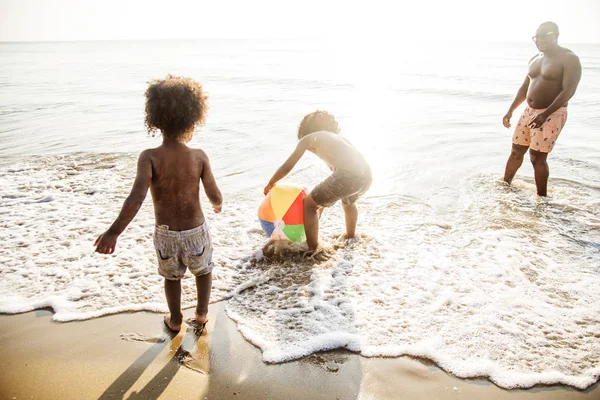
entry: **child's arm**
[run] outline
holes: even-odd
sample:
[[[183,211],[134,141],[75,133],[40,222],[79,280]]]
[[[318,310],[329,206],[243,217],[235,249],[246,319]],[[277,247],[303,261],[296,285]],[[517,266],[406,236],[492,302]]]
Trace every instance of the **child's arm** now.
[[[145,198],[152,179],[152,165],[147,151],[143,151],[138,159],[137,174],[131,192],[125,201],[118,217],[107,231],[98,237],[94,244],[97,252],[104,254],[112,254],[115,249],[118,236],[120,235],[135,216],[140,208]]]
[[[214,213],[219,213],[222,208],[222,201],[223,203],[222,195],[216,183],[208,157],[203,151],[203,167],[202,171],[201,176],[202,183],[206,194],[213,207]]]
[[[304,137],[306,138],[301,139],[293,153],[290,156],[277,170],[272,177],[267,185],[264,189],[264,196],[268,193],[278,181],[285,177],[291,171],[295,165],[300,159],[308,147],[308,137]]]

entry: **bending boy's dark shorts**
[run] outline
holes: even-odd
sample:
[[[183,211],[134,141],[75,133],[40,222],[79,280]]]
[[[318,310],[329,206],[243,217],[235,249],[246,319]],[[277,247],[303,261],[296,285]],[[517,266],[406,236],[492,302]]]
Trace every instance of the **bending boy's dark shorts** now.
[[[321,206],[328,207],[334,205],[337,201],[341,199],[343,204],[348,205],[353,204],[370,188],[372,181],[371,171],[368,167],[364,173],[360,174],[352,171],[338,169],[331,175],[313,189],[310,194],[314,201]]]

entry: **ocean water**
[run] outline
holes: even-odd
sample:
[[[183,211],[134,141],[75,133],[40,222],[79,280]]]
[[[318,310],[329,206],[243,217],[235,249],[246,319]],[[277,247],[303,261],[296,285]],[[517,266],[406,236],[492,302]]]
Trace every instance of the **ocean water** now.
[[[347,45],[332,42],[215,40],[207,41],[0,43],[0,242],[0,313],[18,313],[51,306],[56,321],[69,321],[134,310],[167,311],[152,244],[153,215],[150,197],[119,240],[114,256],[95,255],[92,244],[117,215],[133,181],[138,152],[159,145],[160,137],[148,137],[143,126],[144,91],[149,80],[172,74],[191,76],[204,84],[211,106],[206,124],[190,143],[207,151],[225,200],[222,214],[206,212],[216,246],[212,301],[229,299],[227,310],[244,336],[262,350],[265,362],[281,362],[342,346],[366,356],[397,356],[405,354],[427,358],[459,377],[487,377],[504,388],[560,383],[586,389],[600,377],[600,97],[600,45],[567,45],[580,56],[584,74],[578,91],[570,103],[568,121],[550,158],[549,198],[536,197],[531,164],[526,159],[511,188],[501,182],[512,134],[500,122],[527,71],[526,62],[536,52],[532,43],[431,43]],[[303,115],[316,109],[327,109],[337,117],[343,132],[369,159],[374,173],[373,187],[359,203],[359,241],[349,245],[336,238],[345,231],[341,206],[326,210],[321,220],[321,239],[332,255],[326,262],[273,257],[260,251],[267,240],[255,215],[266,182],[295,146],[295,130]],[[309,153],[285,180],[311,187],[328,175],[326,165]],[[194,280],[183,279],[185,307],[195,304]]]

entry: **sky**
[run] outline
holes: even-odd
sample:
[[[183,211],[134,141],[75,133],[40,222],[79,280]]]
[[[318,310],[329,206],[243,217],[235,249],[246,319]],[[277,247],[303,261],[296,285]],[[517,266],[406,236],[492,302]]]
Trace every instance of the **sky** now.
[[[454,40],[525,41],[530,39],[539,23],[549,20],[556,22],[561,30],[561,43],[600,43],[600,0],[503,0],[494,2],[483,0],[416,0],[412,2],[377,0],[362,1],[314,0],[289,1],[283,0],[178,0],[168,1],[144,0],[0,0],[0,41],[113,40],[144,39],[247,38],[323,38],[348,41],[357,40],[381,40],[395,43],[419,40],[436,41]]]

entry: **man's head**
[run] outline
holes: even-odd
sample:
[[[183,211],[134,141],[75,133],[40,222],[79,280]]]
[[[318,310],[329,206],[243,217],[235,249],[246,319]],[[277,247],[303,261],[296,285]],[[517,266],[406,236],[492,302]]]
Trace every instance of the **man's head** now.
[[[539,51],[546,52],[552,50],[558,46],[557,40],[559,35],[559,30],[557,24],[553,22],[544,22],[539,26],[533,39]]]
[[[175,139],[187,143],[192,137],[194,128],[205,123],[208,105],[207,97],[200,83],[188,78],[168,75],[166,79],[152,81],[146,91],[145,122],[148,132],[153,134],[156,130],[160,130],[165,138]]]
[[[304,117],[299,126],[297,136],[299,140],[309,134],[320,131],[329,131],[335,133],[339,133],[339,126],[333,115],[330,114],[326,111],[316,111],[309,114]]]

